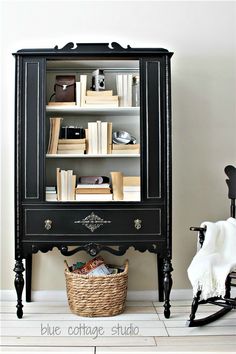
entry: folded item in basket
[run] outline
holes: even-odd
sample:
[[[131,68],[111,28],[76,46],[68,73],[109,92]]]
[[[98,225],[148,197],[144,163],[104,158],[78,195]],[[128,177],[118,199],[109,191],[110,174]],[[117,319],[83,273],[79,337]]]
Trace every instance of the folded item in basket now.
[[[100,256],[98,256],[89,261],[83,266],[76,271],[80,274],[96,276],[103,275],[109,275],[110,273],[110,272],[106,266],[102,257]]]

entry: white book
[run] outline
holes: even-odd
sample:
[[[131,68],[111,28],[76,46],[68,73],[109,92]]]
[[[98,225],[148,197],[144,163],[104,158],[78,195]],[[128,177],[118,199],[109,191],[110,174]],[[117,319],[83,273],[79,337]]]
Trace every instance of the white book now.
[[[121,74],[117,74],[116,79],[117,94],[119,97],[119,106],[124,106],[123,88],[123,75]]]
[[[97,146],[98,142],[97,144],[97,122],[88,122],[88,147],[89,145],[88,153],[91,154],[96,154],[98,153]]]
[[[67,172],[67,200],[71,200],[73,199],[73,195],[74,193],[73,194],[72,178],[73,172],[74,171],[70,170],[65,171]]]
[[[86,103],[84,104],[84,108],[114,108],[119,107],[119,102],[117,101],[118,102],[110,103],[102,104],[96,103],[92,104],[90,103]]]
[[[140,186],[124,186],[123,189],[124,192],[140,192]]]
[[[108,122],[102,122],[101,125],[101,154],[107,154],[108,152]]]
[[[126,201],[140,201],[141,199],[141,197],[140,192],[125,192],[124,190],[123,195],[123,200]]]
[[[89,142],[89,146],[91,146],[91,152],[89,153],[93,154],[97,154],[98,152],[97,148],[98,144],[97,139],[97,122],[93,122],[90,124],[91,128],[91,137]]]
[[[84,155],[85,149],[83,150],[79,150],[74,149],[70,150],[60,150],[56,153],[59,155],[62,154],[62,155],[66,154],[71,155]]]
[[[93,124],[92,122],[88,122],[87,138],[88,143],[87,152],[88,154],[92,154],[92,124]]]
[[[77,106],[81,106],[81,84],[80,82],[76,82],[76,104]]]
[[[66,201],[67,199],[67,171],[63,170],[62,169],[60,173],[61,175],[61,199],[62,201]]]
[[[108,188],[110,187],[109,183],[104,183],[100,184],[77,184],[77,187],[75,188],[96,188],[94,189],[98,188],[100,189],[101,188]]]
[[[80,105],[82,108],[85,104],[85,100],[87,84],[87,75],[80,75]]]
[[[57,201],[57,194],[55,193],[56,194],[46,193],[46,201]]]
[[[123,74],[123,102],[124,100],[123,104],[126,108],[128,104],[128,76],[127,74]]]
[[[132,76],[132,74],[128,74],[127,77],[127,106],[130,107],[132,106],[132,79],[133,81]]]
[[[112,201],[112,194],[76,194],[76,201]]]
[[[46,192],[56,192],[56,187],[54,186],[46,186]]]
[[[101,121],[97,121],[97,153],[100,154],[101,154],[102,148],[101,132],[101,126],[102,122]]]

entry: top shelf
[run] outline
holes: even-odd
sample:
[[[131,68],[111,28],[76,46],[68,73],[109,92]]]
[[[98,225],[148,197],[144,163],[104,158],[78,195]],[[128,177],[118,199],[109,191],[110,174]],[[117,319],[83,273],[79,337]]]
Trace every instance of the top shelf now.
[[[99,114],[103,115],[102,114],[118,115],[134,116],[139,114],[140,108],[138,107],[96,107],[92,108],[72,106],[48,106],[47,104],[46,108],[46,112],[54,113],[69,113],[86,114],[90,115],[94,114],[98,115]]]
[[[98,68],[105,70],[134,70],[138,71],[139,69],[139,61],[137,60],[48,60],[47,63],[47,70],[51,71],[52,70],[68,70],[66,69],[75,70],[94,70]]]

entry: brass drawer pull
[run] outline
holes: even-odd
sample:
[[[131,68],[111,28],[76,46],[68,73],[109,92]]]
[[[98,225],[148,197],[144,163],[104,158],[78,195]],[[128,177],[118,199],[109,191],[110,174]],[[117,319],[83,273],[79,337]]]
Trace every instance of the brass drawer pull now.
[[[48,219],[44,221],[44,224],[46,225],[44,225],[46,230],[50,230],[52,227],[52,221]]]
[[[134,225],[137,230],[141,229],[142,225],[142,220],[138,219],[135,219],[134,221]]]

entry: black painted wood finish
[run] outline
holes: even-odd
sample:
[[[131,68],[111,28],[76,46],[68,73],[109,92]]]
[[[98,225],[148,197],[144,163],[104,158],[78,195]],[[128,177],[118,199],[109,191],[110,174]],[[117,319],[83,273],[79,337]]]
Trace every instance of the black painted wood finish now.
[[[26,300],[31,302],[32,253],[51,251],[55,246],[65,257],[85,249],[92,257],[103,250],[122,256],[130,246],[141,252],[149,251],[158,255],[159,300],[164,301],[164,315],[170,317],[170,294],[172,283],[171,275],[172,269],[171,260],[172,256],[171,237],[171,108],[170,75],[170,59],[173,53],[161,48],[124,48],[115,42],[110,45],[108,43],[78,44],[69,43],[62,48],[30,49],[23,49],[14,54],[16,59],[15,146],[15,247],[16,271],[15,284],[17,295],[17,314],[20,319],[23,315],[22,294],[24,283],[23,275],[24,269],[22,261],[26,259]],[[45,147],[47,143],[45,138],[46,76],[46,63],[48,59],[72,60],[87,59],[125,60],[134,59],[140,62],[140,89],[141,101],[140,108],[141,130],[141,202],[94,203],[54,203],[45,201]],[[137,228],[137,220],[141,220],[141,224]],[[69,245],[74,247],[68,251]]]

